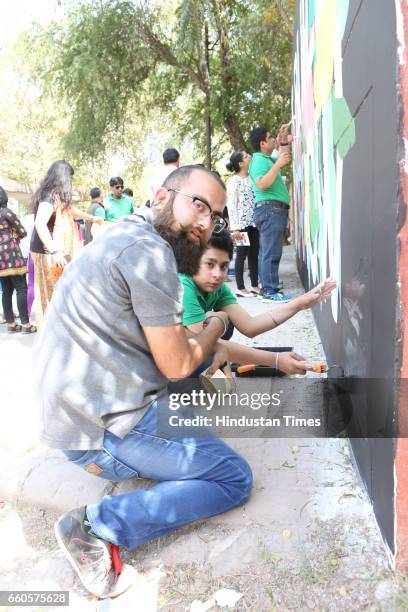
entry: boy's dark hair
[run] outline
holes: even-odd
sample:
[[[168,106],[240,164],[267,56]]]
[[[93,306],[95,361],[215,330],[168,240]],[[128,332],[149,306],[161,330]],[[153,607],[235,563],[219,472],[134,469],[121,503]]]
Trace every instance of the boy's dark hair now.
[[[3,187],[0,186],[0,208],[4,208],[7,207],[8,200],[8,196],[6,192]]]
[[[233,256],[233,241],[230,234],[227,230],[223,230],[218,233],[213,233],[208,241],[208,248],[214,248],[223,251],[227,252],[229,259],[232,260]]]
[[[265,127],[259,127],[251,130],[249,135],[250,139],[253,149],[256,153],[260,151],[260,145],[261,141],[266,141],[266,136],[268,132],[267,128]]]
[[[167,148],[163,153],[163,160],[164,164],[168,164],[177,162],[179,159],[180,155],[176,148]]]
[[[129,196],[129,197],[133,197],[133,191],[132,189],[128,187],[129,188],[127,188],[123,190],[123,194]]]
[[[101,189],[96,187],[95,187],[90,190],[90,196],[92,200],[94,200],[99,197],[101,196]]]
[[[124,183],[123,179],[119,176],[115,177],[112,177],[109,182],[110,187],[113,187],[120,184],[120,185],[124,185]]]

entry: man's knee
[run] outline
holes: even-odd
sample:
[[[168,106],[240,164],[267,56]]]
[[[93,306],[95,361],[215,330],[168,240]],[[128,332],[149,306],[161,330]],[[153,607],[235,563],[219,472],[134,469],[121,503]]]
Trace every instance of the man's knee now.
[[[248,499],[251,493],[253,482],[253,475],[252,470],[248,463],[244,460],[245,468],[244,470],[245,474],[243,486],[243,490],[244,498],[242,502],[243,504]]]
[[[240,474],[238,486],[237,497],[237,505],[241,505],[247,501],[250,495],[252,489],[253,481],[253,476],[251,468],[247,462],[243,458],[239,456],[239,466]]]

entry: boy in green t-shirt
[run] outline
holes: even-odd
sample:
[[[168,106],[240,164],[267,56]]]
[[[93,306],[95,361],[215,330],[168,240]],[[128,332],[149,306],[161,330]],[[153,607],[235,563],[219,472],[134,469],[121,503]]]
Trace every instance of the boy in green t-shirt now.
[[[227,276],[229,264],[233,254],[233,245],[231,237],[227,231],[212,235],[208,243],[208,247],[201,258],[199,270],[193,277],[182,274],[179,277],[184,289],[183,300],[183,324],[195,333],[200,333],[207,315],[210,311],[224,311],[228,316],[229,320],[243,335],[252,338],[276,327],[300,311],[311,307],[328,298],[337,283],[329,279],[303,295],[294,299],[289,303],[281,305],[268,312],[253,316],[241,306],[229,288],[224,282]],[[228,341],[227,346],[231,361],[241,364],[267,365],[276,367],[276,353],[254,348]],[[279,355],[279,369],[287,374],[305,373],[310,364],[294,353],[285,352]]]

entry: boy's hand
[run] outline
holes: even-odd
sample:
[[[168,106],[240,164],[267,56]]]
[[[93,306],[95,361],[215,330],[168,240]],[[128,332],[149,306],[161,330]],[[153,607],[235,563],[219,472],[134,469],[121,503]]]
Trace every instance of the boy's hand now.
[[[301,302],[301,309],[306,309],[311,308],[321,302],[326,300],[330,297],[332,292],[337,286],[337,282],[331,278],[327,278],[326,280],[315,287],[305,294],[300,298]]]
[[[306,360],[301,356],[293,352],[283,352],[279,353],[278,368],[281,371],[287,374],[299,374],[304,375],[308,371],[313,369],[313,364]]]

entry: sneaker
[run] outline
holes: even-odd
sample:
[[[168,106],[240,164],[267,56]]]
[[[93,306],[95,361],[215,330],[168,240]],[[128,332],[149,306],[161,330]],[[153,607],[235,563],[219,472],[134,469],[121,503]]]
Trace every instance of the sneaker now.
[[[131,584],[118,586],[118,578],[122,570],[122,565],[119,555],[118,547],[97,537],[90,535],[85,528],[84,523],[86,507],[82,507],[71,511],[61,516],[55,524],[54,528],[57,540],[85,588],[91,593],[101,599],[108,598],[118,595],[129,588]]]
[[[288,302],[292,299],[291,297],[278,292],[279,293],[268,294],[264,294],[261,301],[267,303],[284,303]]]

